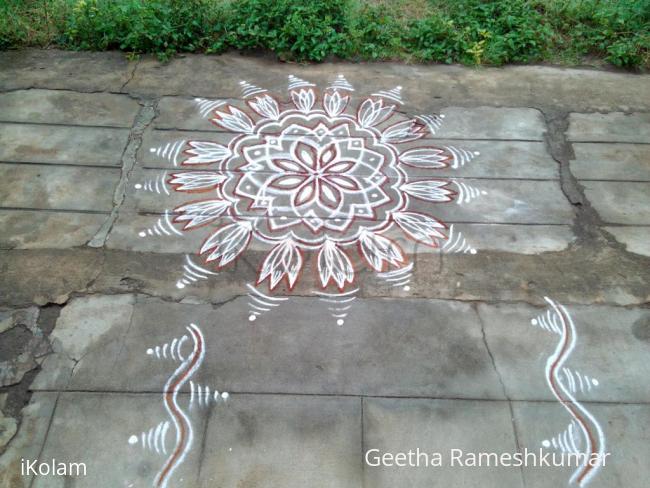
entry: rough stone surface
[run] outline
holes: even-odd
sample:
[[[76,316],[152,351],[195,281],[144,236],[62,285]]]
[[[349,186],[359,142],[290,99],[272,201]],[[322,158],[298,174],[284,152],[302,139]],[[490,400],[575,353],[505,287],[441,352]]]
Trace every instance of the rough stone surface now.
[[[0,296],[3,304],[31,304],[44,305],[51,302],[58,303],[64,303],[69,298],[70,293],[83,291],[98,275],[103,258],[101,254],[84,249],[68,252],[61,250],[49,250],[40,256],[27,251],[14,251],[0,255],[0,288],[3,292]],[[56,262],[61,271],[56,273],[52,271],[52,262]]]
[[[604,222],[615,224],[638,225],[650,225],[650,182],[616,182],[594,181],[586,181],[581,184],[585,187],[585,194]]]
[[[38,459],[47,435],[50,423],[56,404],[58,393],[45,392],[41,393],[34,393],[29,404],[22,410],[22,420],[19,429],[0,457],[0,486],[14,488],[28,488],[33,480],[31,475],[22,476],[21,472],[21,459]]]
[[[644,113],[637,113],[627,114],[614,112],[605,114],[589,114],[571,113],[569,120],[568,139],[572,141],[591,142],[629,142],[650,143],[650,114]]]
[[[118,169],[88,168],[61,166],[52,167],[45,165],[21,165],[5,164],[0,166],[0,178],[4,183],[0,189],[0,205],[4,207],[40,209],[45,210],[82,210],[106,212],[112,208],[112,202],[113,192],[119,178]]]
[[[369,93],[401,84],[403,91],[413,94],[406,108],[411,111],[427,111],[445,104],[482,104],[529,107],[542,105],[575,111],[649,109],[650,92],[645,76],[631,77],[622,74],[580,69],[560,69],[538,66],[478,70],[456,66],[406,66],[402,64],[365,64],[337,63],[334,71],[330,65],[296,66],[284,66],[265,58],[253,59],[231,54],[217,57],[207,57],[188,55],[162,67],[155,59],[146,57],[141,61],[133,78],[124,88],[129,92],[143,94],[197,96],[220,98],[235,98],[240,96],[238,82],[242,80],[257,81],[260,73],[264,73],[264,87],[273,90],[285,89],[288,73],[324,85],[333,79],[336,73],[342,73],[355,87],[364,87]]]
[[[17,430],[17,422],[14,418],[10,417],[5,417],[0,411],[0,450],[3,450],[5,447],[14,436]]]
[[[2,342],[0,346],[0,387],[15,385],[21,381],[26,373],[36,368],[43,357],[50,352],[49,343],[38,323],[39,310],[34,306],[26,309],[10,310],[0,310],[1,323],[0,338]]]
[[[138,102],[124,95],[105,94],[101,93],[85,94],[72,91],[35,90],[21,90],[0,94],[0,119],[5,122],[21,122],[57,124],[84,125],[114,127],[131,127],[134,118],[139,108]]]
[[[0,210],[0,225],[5,231],[0,238],[0,248],[7,249],[52,249],[76,247],[85,245],[95,234],[106,219],[106,215],[89,213],[63,212],[43,212],[32,210]]]
[[[92,361],[93,349],[114,358],[123,346],[118,339],[129,330],[133,309],[133,297],[125,295],[75,299],[65,307],[50,338],[54,354],[47,357],[43,364],[43,371],[32,384],[32,388],[62,389],[66,387],[73,372],[78,376],[83,376],[88,361]],[[89,378],[91,385],[93,380]]]
[[[650,228],[646,226],[635,227],[627,226],[618,226],[616,227],[604,227],[605,230],[615,236],[618,241],[626,245],[628,251],[634,253],[650,257]]]
[[[609,180],[632,181],[650,181],[650,145],[634,144],[576,143],[572,145],[575,155],[575,160],[571,161],[571,171],[577,178],[585,180]]]
[[[129,134],[127,129],[57,126],[28,124],[0,123],[0,161],[7,162],[13,162],[105,166],[116,166],[120,164],[120,158]]]
[[[23,89],[39,88],[73,90],[84,92],[115,92],[120,90],[129,80],[133,73],[135,62],[129,62],[123,54],[118,52],[110,53],[96,53],[82,52],[74,53],[56,50],[24,49],[20,50],[3,52],[0,58],[0,88],[4,91]]]

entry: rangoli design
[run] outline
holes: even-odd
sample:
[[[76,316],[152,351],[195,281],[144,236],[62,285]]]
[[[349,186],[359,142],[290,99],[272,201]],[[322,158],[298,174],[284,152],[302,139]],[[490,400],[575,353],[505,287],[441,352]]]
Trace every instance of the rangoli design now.
[[[134,447],[138,445],[165,458],[152,482],[154,488],[167,488],[176,470],[183,462],[194,445],[194,433],[191,412],[196,406],[205,408],[214,403],[223,403],[229,399],[229,393],[211,390],[209,386],[196,383],[191,379],[201,367],[205,357],[206,345],[203,333],[197,325],[191,324],[186,328],[187,333],[168,342],[148,349],[146,353],[152,358],[179,364],[169,377],[163,389],[162,401],[169,418],[139,435],[133,434],[127,442]],[[183,389],[189,390],[189,395],[183,395],[187,400],[182,407],[179,395]]]
[[[411,269],[405,251],[393,236],[399,235],[446,252],[476,252],[459,233],[437,218],[436,205],[468,202],[486,192],[449,178],[436,176],[436,170],[459,168],[479,154],[449,146],[433,144],[431,138],[442,122],[443,115],[406,116],[398,110],[402,101],[400,87],[371,94],[356,104],[352,103],[353,86],[341,75],[321,92],[311,83],[290,75],[288,101],[283,101],[261,88],[242,81],[243,102],[237,106],[222,101],[197,99],[200,112],[221,131],[232,135],[227,145],[208,140],[178,141],[150,150],[185,170],[171,172],[164,180],[145,183],[147,189],[170,195],[169,189],[189,195],[186,202],[167,212],[153,229],[141,232],[142,237],[152,233],[182,235],[192,231],[206,234],[197,252],[201,262],[188,258],[179,288],[195,282],[236,261],[255,240],[269,247],[259,269],[255,287],[266,282],[270,293],[283,282],[293,291],[310,254],[315,258],[317,276],[312,286],[322,290],[331,287],[341,295],[355,288],[356,262],[362,262],[378,273],[400,281],[400,271],[407,275]],[[431,203],[426,212],[411,209],[416,201]]]
[[[605,436],[601,426],[591,412],[575,398],[578,392],[586,394],[599,385],[598,380],[571,369],[566,364],[577,343],[577,334],[575,325],[571,316],[565,307],[546,297],[545,298],[550,307],[546,312],[531,320],[532,324],[552,333],[557,334],[560,338],[554,352],[548,357],[545,370],[546,381],[553,395],[571,417],[571,421],[565,430],[552,438],[542,441],[542,447],[553,448],[564,454],[580,455],[581,463],[575,470],[569,481],[570,484],[576,483],[580,486],[586,486],[603,466],[606,452]]]

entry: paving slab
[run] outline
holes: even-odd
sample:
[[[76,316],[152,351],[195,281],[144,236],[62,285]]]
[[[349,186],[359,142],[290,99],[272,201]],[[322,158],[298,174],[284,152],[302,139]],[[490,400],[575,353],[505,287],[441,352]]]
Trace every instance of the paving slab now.
[[[451,486],[524,487],[519,468],[491,467],[473,467],[452,465],[451,449],[459,449],[465,452],[515,452],[516,442],[508,403],[499,401],[483,402],[455,400],[391,399],[374,398],[364,400],[364,452],[377,449],[381,453],[405,453],[419,449],[423,454],[441,453],[441,466],[427,466],[422,459],[419,466],[364,466],[364,485],[380,488],[406,485],[412,487]],[[370,456],[378,453],[373,451]]]
[[[610,113],[593,113],[589,114],[579,113],[572,113],[569,117],[569,125],[567,136],[569,141],[592,142],[627,142],[650,143],[650,114],[644,113],[632,113],[628,114],[617,112]]]
[[[32,475],[21,475],[21,459],[37,459],[43,446],[59,394],[55,392],[40,392],[33,393],[29,404],[22,409],[22,419],[19,430],[0,457],[0,486],[11,488],[26,488],[31,487]]]
[[[479,139],[501,139],[542,141],[546,128],[542,113],[538,110],[526,108],[505,108],[479,107],[470,109],[461,107],[450,107],[442,109],[442,113],[445,117],[444,122],[436,132],[436,137],[444,138]]]
[[[163,404],[162,395],[146,394],[131,395],[121,394],[61,393],[40,459],[68,463],[84,463],[86,468],[85,476],[35,476],[32,487],[64,487],[72,485],[76,487],[111,487],[120,486],[138,488],[152,485],[156,476],[175,450],[176,431],[170,424],[164,436],[157,426],[167,421],[172,424]],[[192,443],[182,462],[173,471],[168,481],[170,486],[189,487],[197,486],[200,458],[200,446],[203,442],[204,430],[208,412],[208,408],[194,408],[188,420],[192,425]],[[187,412],[188,395],[184,395],[176,402]]]
[[[117,166],[121,164],[121,157],[127,142],[129,133],[128,129],[59,126],[7,123],[0,123],[0,161],[11,162],[106,166]]]
[[[648,266],[639,266],[639,258],[610,247],[600,248],[580,246],[578,253],[574,247],[562,252],[528,255],[505,252],[480,252],[476,254],[419,254],[410,285],[412,291],[404,292],[383,280],[378,280],[374,271],[360,269],[357,282],[362,296],[406,296],[475,301],[519,301],[543,305],[543,296],[552,290],[555,298],[566,303],[598,304],[607,303],[625,306],[642,305],[647,301]],[[245,284],[257,281],[259,266],[266,254],[248,253],[231,266],[224,267],[217,275],[193,284],[185,290],[176,286],[185,273],[186,256],[182,254],[162,254],[105,250],[102,254],[102,272],[94,271],[97,275],[87,291],[94,293],[115,293],[140,292],[177,300],[185,298],[199,299],[211,303],[219,303],[248,292]],[[73,258],[65,253],[46,251],[31,256],[31,260],[20,251],[13,251],[9,259],[0,257],[0,263],[11,270],[15,286],[6,294],[14,299],[27,300],[49,289],[50,294],[76,291],[76,281],[68,284],[51,279],[36,292],[31,282],[38,275],[32,262],[40,264],[56,259],[63,261],[58,273],[69,272],[67,267]],[[306,256],[305,276],[313,278],[298,281],[294,293],[310,293],[316,280],[315,256]],[[87,262],[94,253],[79,255],[93,271],[96,264]],[[280,284],[276,293],[287,293]],[[14,273],[22,269],[23,273],[17,277]]]
[[[546,130],[542,113],[536,110],[527,108],[504,108],[484,107],[468,108],[451,106],[442,108],[438,111],[444,118],[441,127],[436,130],[434,137],[439,138],[527,140],[541,141]],[[160,129],[189,130],[224,132],[224,129],[210,122],[210,112],[203,111],[194,99],[171,97],[163,97],[157,106],[159,114],[154,123],[154,127]],[[365,93],[360,91],[351,97],[356,104],[370,95],[372,92]],[[244,108],[245,104],[241,101],[218,99],[220,101]],[[282,89],[278,95],[286,99],[286,89]]]
[[[116,357],[123,346],[122,339],[129,329],[134,309],[135,298],[131,295],[85,297],[75,299],[63,309],[57,321],[57,326],[50,336],[53,354],[45,358],[42,371],[33,382],[32,387],[36,388],[61,390],[66,388],[74,371],[75,377],[86,378],[80,381],[92,384],[93,378],[86,375],[86,364],[92,356],[107,354],[107,359],[111,360]],[[110,369],[113,372],[121,366],[116,362],[112,362]]]
[[[36,250],[14,250],[0,254],[0,288],[2,292],[0,296],[1,303],[12,304],[31,304],[44,305],[48,303],[60,304],[65,302],[71,293],[83,291],[99,274],[103,258],[100,253],[84,248],[77,248],[73,250],[57,249],[50,249],[40,252]]]
[[[574,211],[562,193],[559,182],[550,180],[541,181],[463,178],[453,180],[447,187],[458,195],[453,202],[433,203],[415,198],[408,199],[405,208],[411,211],[432,214],[446,222],[546,224],[571,224],[574,217]],[[191,202],[210,198],[210,193],[191,193],[175,191],[166,184],[164,189],[162,182],[170,179],[171,175],[159,170],[143,170],[136,183],[128,185],[126,193],[125,206],[139,213],[163,214],[166,210],[175,215],[174,209]],[[247,173],[237,185],[242,186],[266,185],[269,177],[258,173]],[[293,217],[293,209],[277,207],[275,216]],[[314,215],[327,219],[333,211],[314,207]],[[259,212],[249,210],[242,205],[242,210],[234,210],[238,216],[256,216]],[[349,202],[361,202],[361,194],[347,196]],[[229,178],[234,181],[238,181],[240,174],[228,173]],[[424,181],[419,178],[411,178],[410,182]],[[382,198],[381,193],[375,193],[376,198]],[[358,216],[362,220],[375,220]],[[373,199],[372,193],[366,198]],[[158,186],[162,187],[156,192]]]
[[[407,237],[395,227],[383,234],[398,243],[407,254],[412,255],[426,253],[472,253],[472,249],[479,251],[500,251],[530,254],[565,250],[576,238],[569,225],[537,225],[454,223],[447,220],[449,237],[448,244],[438,248],[421,245]],[[155,233],[159,221],[168,229],[165,217],[155,214],[137,214],[130,212],[122,212],[111,230],[106,245],[109,249],[170,254],[184,253],[193,255],[198,253],[202,244],[211,231],[231,221],[224,219],[217,219],[211,227],[184,233],[181,237],[168,230],[169,236],[159,231],[160,236]],[[248,248],[252,251],[269,251],[272,247],[254,240]]]
[[[0,206],[12,208],[66,210],[82,210],[104,212],[109,212],[113,206],[113,194],[120,177],[120,169],[20,164],[0,164]]]
[[[421,111],[435,110],[445,103],[531,106],[548,105],[575,111],[648,109],[650,96],[646,75],[630,77],[626,74],[583,69],[562,69],[540,66],[528,66],[480,69],[441,65],[434,66],[408,65],[401,63],[337,63],[334,71],[328,64],[304,66],[278,64],[271,59],[243,57],[236,54],[228,54],[220,56],[206,56],[188,55],[163,65],[149,55],[142,58],[132,80],[124,88],[131,93],[232,98],[240,97],[240,80],[259,80],[259,73],[264,73],[264,88],[275,90],[286,89],[288,74],[293,74],[325,87],[340,72],[358,89],[371,92],[402,85],[404,93],[408,93],[408,107]]]
[[[575,347],[565,365],[571,372],[573,380],[568,377],[564,380],[583,387],[572,393],[577,400],[612,402],[647,403],[650,399],[647,379],[650,372],[647,361],[650,348],[648,333],[650,329],[650,313],[647,309],[600,306],[595,305],[589,307],[569,305],[568,310],[575,324]],[[545,370],[548,358],[552,356],[561,339],[559,335],[532,324],[545,310],[523,305],[505,304],[490,305],[478,304],[478,312],[484,325],[487,342],[509,398],[517,400],[550,400],[555,399],[548,384]]]
[[[650,454],[650,407],[646,404],[607,404],[585,403],[584,406],[600,426],[604,435],[605,452],[610,453],[605,463],[588,482],[588,486],[603,488],[622,486],[641,488],[645,485],[650,474],[646,460]],[[513,407],[514,416],[521,445],[536,450],[543,447],[543,441],[551,441],[566,430],[571,418],[565,409],[558,403],[544,403],[514,402]],[[525,486],[533,488],[540,488],[548,486],[567,486],[576,469],[570,465],[562,467],[529,467],[523,470]],[[559,457],[561,450],[556,450],[551,446],[543,452],[554,453]],[[580,439],[576,436],[576,443],[580,444]]]
[[[495,140],[485,141],[466,139],[432,139],[428,138],[412,145],[414,147],[421,145],[448,146],[457,147],[474,153],[478,152],[479,156],[463,166],[455,168],[441,168],[434,171],[420,168],[409,168],[409,173],[418,176],[441,176],[503,178],[558,179],[558,165],[547,152],[545,143],[522,141],[499,141]],[[138,160],[144,168],[150,168],[189,171],[197,168],[181,165],[186,157],[177,145],[172,152],[172,145],[179,141],[199,140],[213,142],[227,145],[232,136],[228,133],[205,130],[199,132],[168,130],[147,130],[144,135],[142,144],[138,152]],[[165,146],[169,151],[162,157]],[[402,147],[410,147],[411,144],[407,143]],[[208,166],[201,169],[212,169]],[[158,153],[158,147],[163,149]],[[175,157],[168,157],[172,153]]]
[[[310,485],[341,488],[361,486],[361,402],[353,398],[252,395],[233,395],[226,401],[212,402],[208,405],[191,403],[190,395],[182,394],[177,399],[178,406],[185,415],[193,435],[186,454],[168,479],[170,486],[197,487],[220,486],[226,488],[265,486],[270,483],[291,487]],[[171,458],[175,443],[175,430],[163,406],[162,396],[153,394],[118,394],[64,393],[60,396],[41,459],[55,459],[61,462],[84,462],[87,475],[66,477],[36,476],[32,486],[41,487],[77,486],[82,487],[126,486],[136,488],[151,486],[167,460]]]
[[[52,49],[22,49],[3,52],[0,58],[0,90],[5,91],[21,89],[40,88],[75,90],[85,92],[110,91],[119,91],[128,81],[133,72],[136,62],[128,60],[127,56],[119,52],[75,52]]]
[[[47,249],[70,248],[84,245],[95,235],[106,219],[106,215],[89,213],[40,211],[26,210],[0,210],[0,226],[5,230],[0,237],[0,248],[7,249]]]
[[[241,297],[220,306],[168,303],[155,299],[139,298],[131,321],[116,318],[106,322],[99,339],[90,347],[83,347],[74,357],[84,357],[75,368],[67,389],[108,391],[160,391],[169,373],[169,361],[157,360],[146,353],[148,349],[170,343],[184,334],[190,321],[200,326],[205,336],[207,355],[205,363],[194,381],[208,384],[218,380],[222,389],[235,392],[392,395],[502,398],[502,390],[484,345],[480,327],[470,305],[452,302],[419,300],[357,299],[349,313],[349,320],[355,327],[339,326],[330,313],[331,303],[317,298],[291,298],[291,304],[249,322],[251,297]],[[74,307],[64,320],[81,324],[103,314],[100,307],[88,314],[85,307]],[[58,369],[50,372],[46,363],[44,380],[36,383],[37,388],[60,388]],[[90,308],[102,304],[97,299],[89,298],[87,304]],[[233,323],[245,323],[243,328],[232,327]],[[130,375],[116,374],[126,368]],[[106,355],[107,346],[114,353]],[[291,366],[300,363],[301,369]]]
[[[650,182],[616,182],[594,181],[583,181],[582,184],[585,190],[585,195],[605,223],[633,225],[650,225]]]
[[[315,486],[327,488],[361,488],[362,484],[361,433],[362,423],[361,400],[357,398],[339,397],[276,395],[233,395],[226,408],[212,408],[208,426],[198,486],[227,488],[277,486],[292,488]]]
[[[94,93],[90,94],[71,91],[32,89],[34,90],[20,90],[0,94],[0,119],[4,122],[14,122],[81,125],[113,127],[131,127],[135,117],[140,107],[137,101],[125,95],[120,95],[104,93]]]
[[[616,240],[626,245],[628,252],[630,252],[646,256],[650,256],[650,227],[646,226],[640,226],[636,227],[632,226],[610,226],[604,228],[606,231],[615,236]]]
[[[593,143],[576,143],[572,145],[576,158],[570,162],[571,172],[579,179],[588,180],[646,181],[650,181],[650,145],[618,143],[613,144]]]

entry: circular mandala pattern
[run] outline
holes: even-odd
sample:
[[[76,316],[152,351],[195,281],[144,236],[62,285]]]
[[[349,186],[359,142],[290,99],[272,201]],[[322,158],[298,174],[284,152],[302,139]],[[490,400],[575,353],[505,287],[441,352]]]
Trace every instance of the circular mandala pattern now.
[[[193,170],[173,173],[168,181],[177,192],[201,193],[205,198],[190,201],[174,209],[174,221],[184,232],[211,226],[199,251],[205,262],[218,268],[228,265],[244,252],[253,239],[269,245],[269,251],[259,271],[258,284],[268,279],[271,291],[284,280],[292,290],[304,265],[305,251],[313,251],[317,257],[318,280],[323,289],[332,283],[341,291],[354,281],[355,270],[349,253],[358,251],[369,266],[378,272],[406,266],[407,258],[401,247],[385,234],[394,225],[410,238],[433,247],[448,238],[447,226],[431,214],[408,210],[412,199],[448,204],[456,197],[448,179],[423,177],[411,178],[408,171],[418,167],[420,174],[462,164],[471,157],[471,153],[451,147],[422,144],[421,139],[440,125],[442,117],[433,115],[407,117],[396,111],[401,99],[399,87],[368,96],[355,105],[351,104],[353,87],[340,75],[335,82],[319,93],[314,85],[295,77],[289,77],[289,101],[283,102],[262,89],[242,81],[245,103],[239,106],[210,101],[207,110],[216,126],[233,134],[229,144],[193,140],[184,144],[182,165]]]

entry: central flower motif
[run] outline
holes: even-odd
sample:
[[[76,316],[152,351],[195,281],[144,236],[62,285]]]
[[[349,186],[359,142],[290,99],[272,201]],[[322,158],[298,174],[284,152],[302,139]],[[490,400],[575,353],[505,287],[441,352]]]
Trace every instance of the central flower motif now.
[[[360,183],[352,176],[347,176],[347,172],[357,164],[354,160],[342,158],[336,144],[332,143],[322,148],[305,142],[296,141],[292,148],[293,159],[273,159],[272,163],[278,170],[288,172],[288,174],[278,176],[271,180],[270,185],[275,188],[291,192],[293,206],[298,207],[315,202],[320,205],[334,209],[338,209],[342,201],[342,193],[347,191],[352,192],[360,190]]]
[[[394,164],[396,156],[391,149],[375,140],[373,133],[360,127],[352,120],[328,117],[324,114],[305,115],[292,113],[253,135],[243,138],[233,151],[233,156],[224,163],[224,170],[241,174],[237,180],[223,184],[224,195],[234,194],[233,206],[242,214],[251,213],[264,218],[263,233],[269,240],[286,237],[286,230],[291,228],[294,236],[306,243],[322,243],[326,237],[341,241],[353,239],[358,230],[357,220],[372,221],[384,221],[386,213],[394,210],[404,203],[397,186],[403,182],[403,174]]]

